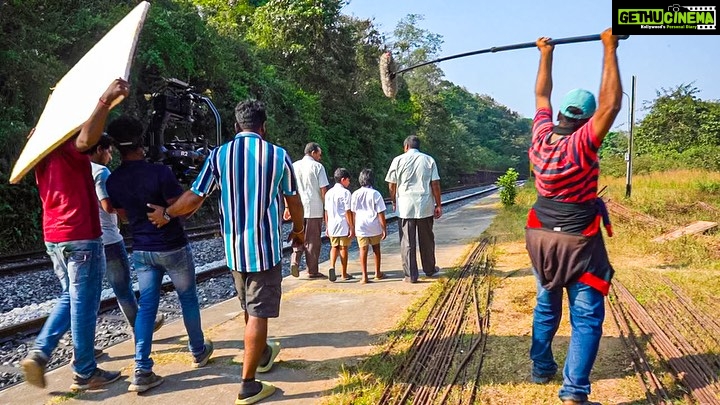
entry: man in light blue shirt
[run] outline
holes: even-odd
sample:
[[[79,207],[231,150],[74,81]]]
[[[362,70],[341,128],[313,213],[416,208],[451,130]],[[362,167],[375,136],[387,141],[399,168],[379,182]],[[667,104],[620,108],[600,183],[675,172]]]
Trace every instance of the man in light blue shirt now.
[[[419,245],[422,268],[424,273],[428,276],[434,275],[438,270],[436,266],[433,227],[434,219],[440,218],[442,214],[440,180],[436,163],[432,157],[419,151],[420,141],[418,137],[413,135],[406,138],[404,142],[404,149],[405,153],[394,158],[391,164],[385,179],[388,183],[391,201],[400,221],[399,233],[405,281],[415,284],[419,275],[416,254],[416,246]]]
[[[299,196],[291,159],[284,149],[265,140],[267,116],[264,103],[256,100],[248,100],[238,104],[235,110],[236,120],[235,128],[238,133],[233,140],[216,148],[211,152],[193,185],[173,204],[165,209],[148,203],[155,210],[147,215],[154,224],[161,227],[174,217],[190,214],[199,208],[209,193],[216,189],[220,189],[220,220],[228,266],[231,270],[242,307],[245,312],[245,331],[242,381],[236,404],[251,404],[271,395],[275,390],[274,385],[254,379],[256,372],[266,372],[270,370],[279,351],[279,342],[267,342],[268,318],[278,318],[281,297],[282,221],[282,198],[286,201],[293,225],[290,239],[296,244],[304,243],[303,207]]]

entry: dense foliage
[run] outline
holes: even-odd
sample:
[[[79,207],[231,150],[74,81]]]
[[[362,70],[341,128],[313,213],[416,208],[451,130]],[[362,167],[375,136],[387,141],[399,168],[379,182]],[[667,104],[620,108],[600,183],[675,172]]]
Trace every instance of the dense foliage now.
[[[646,113],[641,121],[636,124],[634,131],[633,173],[643,173],[681,168],[693,168],[720,171],[720,100],[703,100],[698,97],[699,90],[691,84],[682,84],[670,89],[657,90],[657,97],[643,107]],[[615,176],[624,176],[626,172],[626,164],[624,157],[627,150],[627,137],[625,133],[610,132],[606,138],[600,152],[603,162],[601,166],[602,173]]]
[[[233,107],[244,98],[259,98],[269,106],[269,139],[287,148],[294,158],[301,158],[304,143],[316,140],[324,149],[324,163],[329,173],[341,165],[356,174],[364,167],[373,168],[381,180],[391,159],[402,151],[402,141],[408,134],[419,134],[423,149],[437,158],[444,185],[455,185],[461,174],[481,169],[525,168],[529,121],[488,97],[472,93],[445,80],[438,66],[429,66],[398,78],[401,90],[395,100],[382,95],[378,74],[378,55],[390,49],[401,64],[406,66],[439,55],[442,38],[419,27],[422,17],[413,15],[401,20],[393,34],[381,34],[371,21],[343,15],[344,0],[157,0],[152,3],[140,40],[132,71],[131,96],[113,114],[127,113],[146,120],[150,109],[145,96],[157,90],[164,78],[175,77],[210,95],[221,112],[224,137],[233,136]],[[54,85],[109,29],[137,4],[138,0],[100,1],[7,0],[0,3],[0,114],[0,252],[26,249],[41,242],[39,202],[32,175],[26,176],[21,185],[8,186],[7,177],[29,131],[36,122]],[[385,192],[385,184],[378,181],[380,190]]]

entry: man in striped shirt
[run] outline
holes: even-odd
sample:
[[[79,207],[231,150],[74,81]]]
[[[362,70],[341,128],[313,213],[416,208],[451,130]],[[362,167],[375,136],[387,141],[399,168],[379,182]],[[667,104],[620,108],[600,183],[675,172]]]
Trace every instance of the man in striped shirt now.
[[[162,226],[171,218],[192,213],[199,208],[206,197],[216,188],[220,190],[220,220],[228,266],[231,270],[242,307],[245,312],[245,345],[241,387],[235,404],[252,404],[272,394],[275,389],[273,385],[255,379],[255,373],[269,371],[279,350],[279,342],[267,342],[268,318],[278,317],[281,296],[282,222],[282,202],[284,196],[293,222],[293,230],[290,237],[294,243],[304,243],[303,208],[299,197],[291,159],[284,149],[265,140],[267,116],[264,103],[254,100],[247,100],[238,104],[235,110],[236,120],[235,128],[238,133],[233,140],[214,149],[210,154],[194,183],[174,204],[164,210],[160,207],[152,206],[155,210],[147,215],[158,226]]]
[[[536,305],[534,312],[530,356],[532,360],[532,380],[537,383],[546,383],[553,379],[558,369],[552,353],[552,342],[561,318],[563,290],[567,290],[570,306],[571,336],[563,372],[563,383],[558,395],[564,405],[589,405],[590,383],[589,376],[598,351],[605,313],[604,303],[614,271],[610,265],[599,224],[606,217],[603,203],[597,196],[599,168],[598,151],[606,134],[620,110],[622,91],[616,52],[619,39],[608,29],[601,34],[604,51],[604,58],[598,106],[592,93],[579,89],[573,90],[566,95],[558,112],[558,125],[553,125],[551,103],[553,46],[545,36],[536,41],[541,54],[535,92],[537,110],[533,123],[533,134],[529,155],[536,181],[537,200],[529,213],[526,228],[526,245],[537,281]]]

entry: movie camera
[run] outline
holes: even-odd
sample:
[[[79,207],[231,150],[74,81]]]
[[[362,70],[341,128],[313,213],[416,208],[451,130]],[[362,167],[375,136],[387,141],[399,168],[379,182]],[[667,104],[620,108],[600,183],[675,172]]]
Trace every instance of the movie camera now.
[[[176,79],[165,79],[161,89],[151,95],[151,118],[144,137],[148,161],[169,165],[181,183],[192,183],[212,149],[222,143],[220,116],[215,106],[209,98],[198,93],[189,84]],[[215,130],[213,134],[208,130]]]

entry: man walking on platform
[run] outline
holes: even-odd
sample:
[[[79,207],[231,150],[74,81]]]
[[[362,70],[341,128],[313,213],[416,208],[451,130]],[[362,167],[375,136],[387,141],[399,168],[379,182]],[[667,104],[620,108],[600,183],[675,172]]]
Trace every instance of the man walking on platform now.
[[[134,118],[123,116],[111,121],[107,131],[117,144],[122,157],[122,163],[107,179],[107,189],[113,206],[121,217],[128,219],[134,240],[133,259],[140,291],[139,308],[135,324],[135,367],[132,384],[127,389],[134,392],[143,392],[162,383],[163,379],[152,371],[154,363],[151,357],[152,341],[161,292],[163,278],[166,273],[174,285],[180,303],[184,325],[188,335],[188,346],[193,358],[193,368],[203,367],[209,360],[213,352],[213,343],[203,334],[197,291],[195,269],[192,252],[182,224],[178,218],[171,220],[165,228],[159,229],[149,222],[146,214],[148,202],[166,206],[174,202],[184,191],[168,166],[151,163],[145,160],[142,123]]]
[[[270,370],[280,349],[279,342],[267,342],[268,318],[278,318],[282,291],[281,287],[282,239],[281,229],[282,219],[281,211],[283,196],[293,223],[290,239],[295,245],[304,243],[303,208],[299,197],[291,159],[284,149],[265,140],[267,116],[264,103],[254,100],[248,100],[238,104],[235,110],[236,120],[235,128],[238,133],[233,140],[212,150],[194,183],[175,203],[166,209],[150,204],[154,211],[147,215],[156,226],[165,226],[170,218],[191,213],[198,209],[209,194],[217,188],[220,192],[221,231],[224,237],[227,260],[245,316],[244,354],[241,386],[235,404],[242,405],[255,403],[271,395],[276,390],[273,385],[255,379],[256,372],[264,373]]]
[[[387,173],[385,181],[388,183],[391,201],[400,221],[399,232],[402,259],[405,281],[412,283],[417,282],[419,276],[416,253],[416,240],[419,247],[423,272],[429,277],[440,271],[436,267],[434,235],[433,230],[434,219],[439,219],[442,215],[440,179],[435,161],[432,157],[419,151],[420,141],[418,137],[413,135],[406,138],[404,142],[404,149],[405,153],[394,158]]]
[[[95,195],[89,155],[83,153],[96,144],[101,137],[111,104],[120,97],[127,97],[129,85],[125,80],[116,79],[101,96],[94,111],[76,136],[65,142],[38,163],[35,169],[36,180],[43,209],[43,231],[46,248],[62,287],[61,295],[36,339],[34,346],[21,364],[27,383],[43,388],[46,384],[44,375],[47,364],[60,339],[70,328],[74,349],[72,390],[83,390],[96,388],[117,380],[121,374],[100,369],[95,362],[94,345],[95,332],[105,266],[97,199]]]
[[[85,153],[90,155],[93,177],[95,185],[95,191],[98,199],[104,251],[106,258],[106,277],[114,293],[121,311],[130,327],[134,330],[138,307],[131,277],[131,267],[124,241],[117,224],[118,224],[117,214],[110,201],[106,186],[110,171],[106,166],[112,160],[112,139],[104,133],[99,142]],[[158,314],[155,320],[154,331],[158,330],[165,323],[162,314]],[[100,349],[95,349],[96,356],[103,353]]]
[[[291,271],[293,276],[297,277],[299,270],[299,264],[303,253],[305,253],[309,279],[327,278],[324,274],[319,272],[319,260],[321,245],[321,236],[324,213],[324,204],[326,189],[329,184],[324,166],[320,162],[322,155],[322,150],[317,143],[311,142],[306,145],[303,158],[293,163],[294,171],[297,179],[298,189],[305,217],[304,233],[305,241],[303,245],[293,245],[293,252],[291,256]]]

